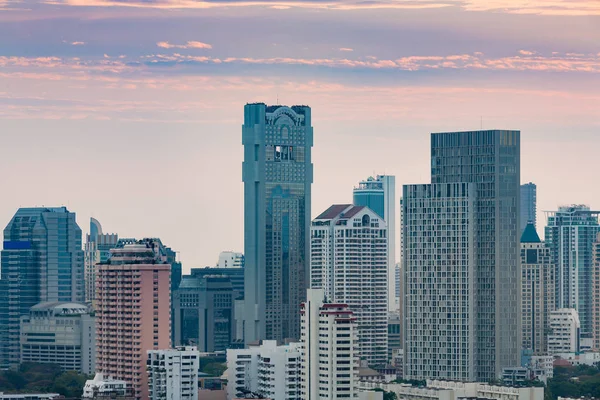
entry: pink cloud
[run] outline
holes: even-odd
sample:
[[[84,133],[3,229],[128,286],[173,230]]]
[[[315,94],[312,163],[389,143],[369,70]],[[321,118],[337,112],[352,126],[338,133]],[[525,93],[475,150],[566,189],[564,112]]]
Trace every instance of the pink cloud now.
[[[160,41],[162,42],[157,42],[157,46],[161,48],[165,48],[168,49],[173,48],[184,49],[188,49],[192,48],[197,49],[212,49],[212,45],[205,43],[197,41],[187,41],[185,45],[180,45],[172,44],[167,41]]]
[[[75,41],[70,43],[72,44],[70,45],[76,46],[85,45],[86,43],[82,41]]]
[[[351,48],[341,47],[343,48],[339,48],[339,51],[344,52],[352,52],[355,50]]]

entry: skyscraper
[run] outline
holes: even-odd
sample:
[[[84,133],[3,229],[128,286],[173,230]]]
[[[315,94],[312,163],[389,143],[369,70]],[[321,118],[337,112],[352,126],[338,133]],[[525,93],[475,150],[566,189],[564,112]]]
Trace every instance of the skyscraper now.
[[[311,109],[307,106],[268,106],[263,103],[245,105],[242,138],[244,149],[244,159],[242,171],[244,186],[245,319],[244,332],[246,343],[261,339],[282,340],[286,338],[300,338],[300,326],[297,312],[304,298],[308,281],[310,244],[309,239],[311,211],[311,186],[313,178],[313,167],[311,161],[311,150],[313,143],[313,129],[311,125]]]
[[[531,349],[534,355],[546,355],[550,313],[555,310],[555,267],[552,263],[551,250],[540,239],[535,229],[535,225],[531,221],[523,232],[521,239],[522,301],[522,311],[523,349]]]
[[[592,337],[592,290],[593,268],[593,245],[600,230],[598,219],[599,211],[590,210],[590,207],[583,205],[560,206],[558,211],[547,213],[548,223],[545,230],[545,239],[552,252],[552,261],[556,269],[556,295],[556,308],[573,308],[577,310],[581,324],[581,336],[587,338]]]
[[[76,222],[75,213],[69,212],[66,207],[50,208],[20,208],[4,230],[4,247],[1,254],[0,305],[0,367],[19,365],[20,329],[20,317],[28,315],[31,307],[40,302],[84,301],[84,269],[81,230]]]
[[[465,313],[461,310],[446,313],[447,325],[452,326],[456,318],[465,318],[474,324],[473,336],[464,340],[473,340],[474,371],[462,370],[478,381],[489,381],[499,375],[503,368],[519,365],[521,344],[520,297],[521,282],[519,236],[520,131],[489,130],[467,132],[435,133],[431,135],[431,185],[405,186],[403,199],[404,227],[403,238],[405,317],[407,321],[404,340],[407,347],[423,340],[428,347],[428,337],[418,338],[419,329],[411,331],[411,319],[415,325],[420,317],[414,313],[421,307],[432,307],[425,312],[438,314],[430,317],[444,319],[439,314],[449,307],[465,307]],[[412,370],[410,377],[441,377],[449,372],[432,366],[437,362],[433,356],[426,356],[421,370]],[[449,282],[438,281],[440,292],[420,293],[421,284],[434,282],[432,274],[441,273],[449,268],[454,270]],[[417,226],[408,219],[420,220],[430,225],[431,232],[422,245],[408,234],[419,235]],[[448,295],[459,296],[464,293],[444,293],[449,283],[453,285],[474,285],[469,297],[452,299]],[[447,348],[447,365],[457,361],[458,354]],[[409,254],[413,248],[423,247],[429,253]],[[469,316],[470,301],[474,301],[474,322]],[[410,370],[410,353],[405,353],[405,362]],[[457,246],[448,246],[448,239]],[[425,207],[424,203],[431,203],[431,207]],[[418,307],[410,306],[413,301]]]
[[[365,206],[343,205],[333,205],[313,220],[311,228],[311,289],[323,289],[328,301],[346,304],[356,317],[358,326],[360,356],[371,365],[385,365],[388,360],[387,354],[388,350],[387,331],[388,318],[387,293],[387,227],[383,218]]]
[[[476,361],[476,300],[474,295],[476,287],[476,259],[474,250],[476,246],[475,223],[475,186],[468,183],[449,184],[405,185],[403,189],[403,235],[405,288],[404,311],[404,377],[410,379],[442,379],[460,381],[473,381],[477,379]]]
[[[387,225],[388,245],[388,309],[395,312],[397,304],[396,299],[395,277],[396,275],[396,227],[395,176],[383,175],[378,175],[376,178],[370,177],[365,181],[360,182],[358,186],[353,189],[353,204],[359,206],[366,206],[383,218]]]
[[[170,318],[170,266],[167,262],[166,252],[163,246],[153,239],[146,239],[133,244],[127,244],[120,248],[112,249],[110,258],[97,266],[96,287],[96,327],[97,347],[96,368],[98,373],[125,381],[132,385],[135,399],[148,399],[148,375],[146,371],[147,350],[169,349],[171,345]]]
[[[93,302],[95,298],[95,268],[98,263],[104,262],[109,258],[109,249],[116,247],[118,240],[118,234],[104,234],[100,222],[94,218],[90,218],[90,232],[87,236],[85,246],[85,302]]]
[[[529,222],[533,223],[534,227],[537,227],[537,186],[533,183],[529,182],[520,186],[520,202],[521,206],[520,225],[520,231],[523,232]]]
[[[593,349],[600,350],[600,233],[598,233],[596,240],[593,246],[593,261],[592,294],[592,317],[593,325],[592,329],[593,333]]]
[[[357,318],[347,305],[328,301],[325,297],[325,291],[321,289],[308,289],[306,302],[301,305],[301,325],[302,329],[301,344],[301,399],[306,400],[336,399],[347,398],[353,399],[358,397],[358,377],[359,357],[357,323]]]

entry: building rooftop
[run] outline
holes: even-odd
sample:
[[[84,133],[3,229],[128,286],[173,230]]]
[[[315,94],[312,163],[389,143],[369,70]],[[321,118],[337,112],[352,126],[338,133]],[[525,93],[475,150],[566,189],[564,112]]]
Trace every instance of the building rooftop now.
[[[541,240],[538,235],[534,224],[530,221],[525,228],[521,237],[521,243],[541,243]]]
[[[63,316],[89,314],[89,309],[87,305],[82,303],[68,302],[43,302],[33,306],[30,310],[30,312],[38,314],[39,313],[44,313],[51,314],[54,316]]]
[[[345,210],[350,207],[352,207],[352,204],[341,204],[336,205],[331,206],[325,211],[315,218],[315,219],[320,220],[324,220],[333,219],[339,215]]]

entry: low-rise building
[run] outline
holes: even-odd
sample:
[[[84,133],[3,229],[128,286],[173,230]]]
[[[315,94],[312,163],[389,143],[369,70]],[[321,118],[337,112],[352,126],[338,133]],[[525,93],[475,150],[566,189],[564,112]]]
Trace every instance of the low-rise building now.
[[[93,374],[95,370],[95,360],[96,356],[95,341],[96,332],[95,327],[95,317],[91,315],[87,305],[81,303],[65,302],[46,302],[35,305],[31,308],[28,316],[21,317],[21,362],[29,362],[59,365],[64,371],[76,371],[86,374]]]
[[[36,394],[32,393],[24,394],[5,394],[0,392],[0,400],[51,400],[58,399],[62,397],[60,394],[51,393],[47,394]]]
[[[277,346],[277,341],[264,341],[258,346],[251,346],[247,349],[231,349],[227,350],[228,383],[227,388],[229,400],[240,398],[251,394],[279,400],[297,400],[300,396],[300,370],[301,366],[300,359],[300,346],[297,342],[282,346]]]
[[[548,354],[555,356],[561,353],[576,353],[580,351],[580,322],[578,314],[575,309],[570,309],[564,308],[555,310],[550,313],[550,334],[548,338]]]
[[[198,400],[198,384],[199,354],[197,348],[193,347],[177,347],[179,348],[166,350],[149,350],[147,362],[149,393],[149,398],[152,400],[166,399],[167,400]]]
[[[101,373],[97,373],[93,379],[86,381],[83,392],[83,399],[112,398],[120,398],[130,396],[132,395],[132,388],[125,381],[113,379],[113,378],[105,376]]]
[[[473,399],[516,400],[544,400],[544,388],[540,387],[514,387],[498,386],[482,383],[468,382],[470,383],[446,381],[426,380],[426,387],[419,387],[406,384],[391,384],[361,383],[361,389],[366,390],[371,390],[376,388],[395,393],[398,399],[407,400],[453,400],[463,398]]]

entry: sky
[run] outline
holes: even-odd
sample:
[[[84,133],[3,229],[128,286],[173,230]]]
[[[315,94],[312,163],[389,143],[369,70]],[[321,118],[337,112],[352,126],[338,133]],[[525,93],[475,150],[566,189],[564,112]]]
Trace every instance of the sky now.
[[[221,250],[243,251],[243,186],[241,182],[243,105],[250,102],[311,105],[314,130],[313,217],[334,203],[349,203],[356,182],[375,174],[395,175],[399,193],[402,184],[429,183],[429,132],[498,128],[521,130],[521,180],[538,184],[538,229],[545,224],[543,211],[574,203],[600,208],[597,161],[600,144],[600,1],[593,0],[133,0],[0,0],[0,225],[6,225],[19,206],[66,206],[77,214],[78,223],[86,234],[91,216],[101,221],[105,233],[117,233],[122,237],[157,237],[179,252],[184,269],[214,265]]]

